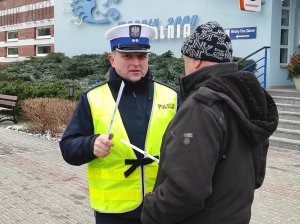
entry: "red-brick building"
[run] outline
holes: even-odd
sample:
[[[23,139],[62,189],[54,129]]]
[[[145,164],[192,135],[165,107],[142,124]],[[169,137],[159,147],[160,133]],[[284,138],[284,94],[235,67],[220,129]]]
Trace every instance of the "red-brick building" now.
[[[0,65],[11,62],[23,60],[33,57],[40,56],[44,56],[51,52],[54,52],[54,0],[0,0]]]

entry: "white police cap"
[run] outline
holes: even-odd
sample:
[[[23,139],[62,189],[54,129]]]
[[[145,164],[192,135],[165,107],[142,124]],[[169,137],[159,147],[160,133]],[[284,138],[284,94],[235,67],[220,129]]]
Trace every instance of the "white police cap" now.
[[[155,30],[151,27],[147,25],[143,24],[138,24],[134,23],[136,24],[126,24],[117,26],[112,28],[105,33],[105,38],[109,40],[111,47],[111,51],[116,50],[120,52],[142,52],[149,53],[150,51],[150,46],[149,41],[150,39],[154,39],[155,35]]]

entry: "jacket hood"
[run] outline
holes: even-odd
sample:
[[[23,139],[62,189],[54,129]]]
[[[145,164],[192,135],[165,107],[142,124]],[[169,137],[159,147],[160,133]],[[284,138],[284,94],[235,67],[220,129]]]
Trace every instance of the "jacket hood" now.
[[[191,74],[188,80],[183,80],[183,86],[186,90],[185,95],[190,95],[190,93],[194,93],[192,97],[196,100],[207,104],[211,104],[220,100],[225,101],[227,105],[231,108],[236,115],[242,127],[244,132],[252,143],[261,143],[268,139],[276,129],[278,124],[278,113],[276,105],[272,98],[261,86],[254,74],[247,72],[238,72],[236,63],[222,63],[201,69],[193,74]]]

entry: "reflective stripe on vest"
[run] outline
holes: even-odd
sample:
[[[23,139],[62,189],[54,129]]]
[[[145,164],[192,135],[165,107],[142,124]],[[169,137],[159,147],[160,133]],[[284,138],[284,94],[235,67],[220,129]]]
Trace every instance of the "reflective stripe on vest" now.
[[[143,196],[141,168],[140,166],[126,178],[123,173],[132,165],[125,165],[124,159],[136,159],[136,156],[132,148],[120,142],[120,138],[130,142],[120,115],[119,110],[117,110],[111,133],[114,133],[113,141],[114,145],[111,149],[110,154],[103,158],[98,158],[88,163],[88,172],[87,172],[89,187],[91,207],[97,211],[109,213],[121,213],[133,210],[139,206],[142,202]],[[175,115],[177,107],[177,95],[175,91],[161,84],[154,83],[154,93],[152,110],[147,132],[145,146],[145,150],[152,155],[159,156],[162,137],[169,123]],[[87,95],[89,102],[93,119],[95,134],[107,134],[108,129],[115,105],[115,102],[107,83],[90,91]],[[145,180],[144,183],[145,189],[145,193],[153,191],[155,179],[157,174],[158,164],[154,162],[143,167]]]

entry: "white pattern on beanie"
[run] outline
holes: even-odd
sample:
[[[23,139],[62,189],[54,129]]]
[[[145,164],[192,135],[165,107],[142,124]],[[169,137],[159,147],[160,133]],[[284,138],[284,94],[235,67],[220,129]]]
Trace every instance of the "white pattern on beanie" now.
[[[232,46],[231,41],[229,37],[221,26],[216,22],[212,21],[205,24],[198,26],[194,32],[188,37],[186,39],[181,49],[182,54],[192,58],[221,63],[226,62],[230,62],[232,58]]]

